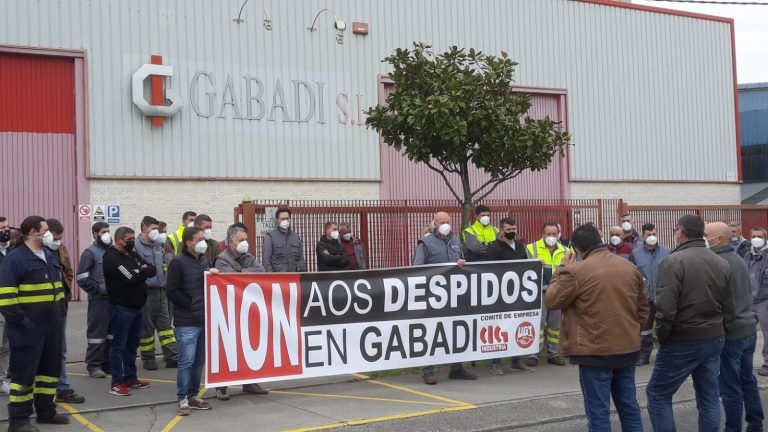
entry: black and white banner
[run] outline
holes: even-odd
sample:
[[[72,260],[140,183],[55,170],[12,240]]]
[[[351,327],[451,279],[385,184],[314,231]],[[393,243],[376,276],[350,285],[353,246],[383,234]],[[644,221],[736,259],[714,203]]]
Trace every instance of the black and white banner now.
[[[541,303],[541,263],[537,260],[435,265],[377,270],[292,274],[260,273],[206,275],[206,345],[207,359],[206,382],[208,386],[227,385],[343,374],[523,355],[538,353]]]

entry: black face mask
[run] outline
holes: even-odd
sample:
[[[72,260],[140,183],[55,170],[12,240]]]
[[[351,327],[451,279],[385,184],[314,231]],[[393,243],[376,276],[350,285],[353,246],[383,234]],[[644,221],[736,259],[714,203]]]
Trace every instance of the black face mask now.
[[[516,232],[505,232],[504,235],[505,238],[510,240],[514,240],[516,237]]]
[[[0,231],[0,243],[5,243],[9,241],[10,241],[11,234],[10,236],[10,230],[2,230],[4,231]]]
[[[124,247],[126,251],[130,251],[129,252],[133,250],[135,245],[135,241],[133,240],[129,241],[126,241],[125,247]]]

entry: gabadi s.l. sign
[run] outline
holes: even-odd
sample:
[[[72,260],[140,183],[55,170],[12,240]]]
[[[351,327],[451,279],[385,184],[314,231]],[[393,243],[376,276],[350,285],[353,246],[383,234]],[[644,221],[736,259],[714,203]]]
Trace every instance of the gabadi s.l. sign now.
[[[538,352],[539,347],[537,331],[540,323],[541,297],[541,263],[535,260],[508,262],[472,263],[461,267],[451,264],[379,270],[294,274],[223,274],[206,276],[206,385],[215,386],[323,376],[530,354]]]

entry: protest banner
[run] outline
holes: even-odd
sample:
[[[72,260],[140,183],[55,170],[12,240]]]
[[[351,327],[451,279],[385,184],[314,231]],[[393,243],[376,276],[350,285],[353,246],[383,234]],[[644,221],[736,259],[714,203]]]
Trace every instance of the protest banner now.
[[[539,260],[432,265],[393,269],[315,273],[231,273],[206,276],[206,383],[209,387],[343,374],[533,354],[538,352],[541,303],[541,264]]]

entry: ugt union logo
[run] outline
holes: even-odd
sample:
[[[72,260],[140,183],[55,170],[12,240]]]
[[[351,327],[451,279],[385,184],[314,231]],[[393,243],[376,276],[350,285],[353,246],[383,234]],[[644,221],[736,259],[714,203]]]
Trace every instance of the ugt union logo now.
[[[143,64],[132,76],[132,103],[146,116],[150,116],[152,126],[163,126],[165,118],[173,116],[181,110],[183,103],[181,96],[173,89],[166,87],[166,77],[173,77],[173,67],[162,63],[162,56],[152,55],[150,64]],[[144,81],[151,76],[150,89],[151,101],[147,101],[144,92]]]

